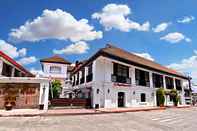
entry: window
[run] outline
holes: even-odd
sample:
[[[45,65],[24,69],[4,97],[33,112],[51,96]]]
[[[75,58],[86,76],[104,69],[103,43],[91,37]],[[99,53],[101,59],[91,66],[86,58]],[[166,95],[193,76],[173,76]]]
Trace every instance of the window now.
[[[88,82],[92,81],[93,76],[92,69],[92,63],[87,66],[88,68],[88,75],[86,77],[86,82]]]
[[[150,72],[139,70],[140,69],[135,69],[135,73],[136,85],[145,86],[149,87],[150,86],[149,73]]]
[[[7,64],[3,62],[3,66],[2,73],[3,76],[11,77],[12,73],[12,69],[13,67],[12,66]]]
[[[14,76],[16,77],[20,77],[20,73],[21,74],[19,70],[15,69]]]
[[[125,83],[130,84],[131,83],[131,79],[129,77],[129,68],[130,67],[126,66],[116,63],[113,64],[113,68],[112,81],[114,82]]]
[[[146,102],[146,94],[145,93],[141,93],[141,102]]]
[[[78,71],[76,81],[76,85],[79,85],[79,73]]]
[[[174,87],[173,78],[169,77],[165,77],[166,84],[166,88],[169,89],[173,89]]]
[[[129,76],[129,68],[130,67],[126,66],[120,64],[114,63],[113,72],[114,70],[114,75],[126,77],[128,78]]]
[[[88,65],[88,75],[92,74],[92,63]]]
[[[60,74],[61,72],[61,67],[55,66],[51,66],[50,69],[50,73],[56,74]]]
[[[81,75],[80,84],[83,84],[85,79],[84,80],[85,76],[85,68],[82,68],[82,69],[81,73],[82,71]]]
[[[182,90],[181,81],[182,80],[175,79],[176,87],[177,90]]]
[[[74,74],[73,79],[72,83],[73,81],[73,86],[75,86],[75,79],[76,79]]]
[[[98,95],[100,91],[100,90],[98,88],[96,91]]]
[[[158,74],[153,73],[152,75],[153,79],[153,87],[155,88],[159,88],[163,87],[163,76]]]

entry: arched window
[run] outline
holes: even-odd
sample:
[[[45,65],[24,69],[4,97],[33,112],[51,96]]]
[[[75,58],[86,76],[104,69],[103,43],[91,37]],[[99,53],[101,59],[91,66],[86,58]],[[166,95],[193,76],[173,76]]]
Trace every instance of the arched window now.
[[[51,66],[50,69],[50,73],[56,74],[60,74],[61,72],[61,67],[55,66]]]

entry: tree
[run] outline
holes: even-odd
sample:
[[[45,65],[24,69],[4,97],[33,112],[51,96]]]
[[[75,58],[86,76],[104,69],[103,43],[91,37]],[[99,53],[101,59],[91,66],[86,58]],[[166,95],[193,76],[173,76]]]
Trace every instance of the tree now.
[[[165,98],[165,92],[163,88],[161,88],[156,91],[157,99],[157,105],[160,106],[164,106]]]
[[[60,92],[61,94],[62,87],[61,86],[61,82],[58,80],[54,80],[51,84],[52,88],[53,98],[59,98]]]

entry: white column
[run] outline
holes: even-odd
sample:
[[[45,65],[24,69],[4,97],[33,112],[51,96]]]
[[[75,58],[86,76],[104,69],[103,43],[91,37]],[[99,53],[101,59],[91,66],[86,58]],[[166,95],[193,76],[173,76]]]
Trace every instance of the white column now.
[[[96,81],[96,61],[93,61],[92,67],[92,71],[93,75],[92,81]]]
[[[149,72],[149,78],[150,84],[150,88],[153,88],[153,81],[152,76],[152,72]]]
[[[48,110],[48,102],[49,88],[49,83],[40,83],[40,92],[39,103],[40,105],[44,105],[44,110]]]
[[[2,76],[3,66],[3,62],[0,58],[0,76]]]
[[[181,95],[181,99],[182,105],[185,105],[185,98],[184,94],[185,94],[183,83],[183,80],[181,80],[181,89],[182,87]]]
[[[176,89],[176,85],[175,78],[173,78],[174,89]]]
[[[14,77],[15,72],[15,68],[13,66],[12,68],[11,77]]]
[[[165,75],[163,75],[163,86],[165,90],[166,88],[166,86]]]
[[[44,88],[45,93],[44,94],[44,110],[48,110],[48,104],[49,90],[49,83],[45,83],[44,86],[45,90]]]
[[[87,67],[83,67],[85,68],[85,74],[84,83],[86,83],[86,77],[88,72],[88,68]]]
[[[132,67],[130,69],[131,76],[130,74],[131,78],[131,83],[132,85],[136,85],[135,74],[135,69],[136,68]]]

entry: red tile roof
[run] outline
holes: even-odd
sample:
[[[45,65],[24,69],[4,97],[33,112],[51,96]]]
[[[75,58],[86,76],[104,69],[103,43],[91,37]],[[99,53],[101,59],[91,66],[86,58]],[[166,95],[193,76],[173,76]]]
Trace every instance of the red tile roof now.
[[[57,55],[54,55],[54,56],[47,58],[41,59],[40,62],[54,63],[67,64],[72,64],[70,62],[61,57]]]
[[[22,66],[19,64],[13,59],[1,51],[0,52],[0,56],[12,64],[16,67],[23,72],[29,77],[34,77],[34,75],[28,71]]]
[[[106,47],[101,49],[95,54],[87,60],[87,62],[80,66],[82,67],[86,65],[95,59],[99,56],[104,56],[109,57],[120,60],[121,61],[128,62],[126,63],[133,64],[138,66],[142,66],[143,68],[147,68],[151,70],[156,70],[154,71],[162,72],[168,74],[173,75],[187,79],[187,77],[181,73],[178,72],[174,70],[161,65],[157,63],[144,58],[136,55],[132,53],[128,52],[124,50],[109,44],[107,44]],[[78,68],[73,71],[73,73],[74,73],[80,69]]]

